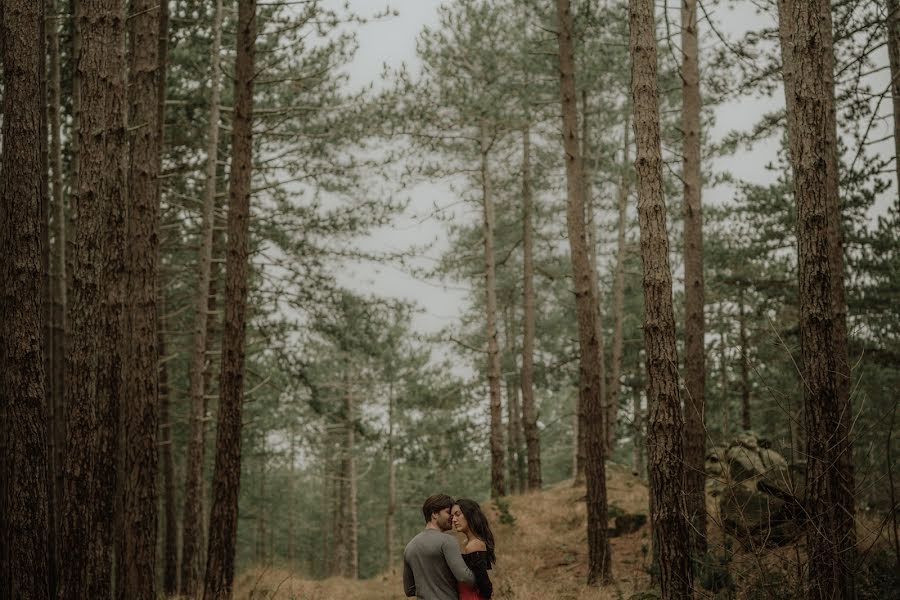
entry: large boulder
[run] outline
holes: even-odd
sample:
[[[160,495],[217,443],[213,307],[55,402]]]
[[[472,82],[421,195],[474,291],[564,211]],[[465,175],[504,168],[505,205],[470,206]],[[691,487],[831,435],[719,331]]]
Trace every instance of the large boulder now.
[[[804,515],[802,505],[804,493],[803,465],[791,465],[764,440],[747,431],[733,440],[726,446],[713,446],[708,453],[706,467],[711,495],[717,498],[721,521],[726,531],[746,547],[786,545],[803,533]]]

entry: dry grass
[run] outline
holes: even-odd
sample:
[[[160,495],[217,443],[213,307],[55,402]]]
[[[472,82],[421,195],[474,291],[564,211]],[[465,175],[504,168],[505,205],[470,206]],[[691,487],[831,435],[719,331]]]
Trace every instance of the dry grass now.
[[[498,563],[492,573],[496,600],[588,600],[627,599],[637,592],[649,589],[651,585],[648,573],[650,544],[648,524],[635,533],[611,539],[614,583],[601,588],[586,587],[587,560],[585,487],[574,488],[570,480],[538,492],[508,498],[509,511],[515,518],[515,524],[502,524],[495,506],[486,503],[497,541]],[[243,573],[235,583],[235,600],[399,600],[404,598],[400,573],[384,574],[370,580],[354,581],[336,578],[318,581],[304,580],[287,571],[275,568],[255,568]],[[728,538],[732,552],[727,570],[734,583],[736,600],[777,592],[778,597],[800,595],[801,570],[806,561],[802,543],[774,548],[740,549]],[[621,465],[609,464],[607,468],[607,487],[610,507],[629,513],[647,513],[648,487]],[[887,546],[888,542],[879,518],[862,516],[856,525],[861,549]],[[710,550],[713,556],[725,555],[726,537],[721,529],[714,501],[708,497]],[[713,594],[702,589],[697,581],[697,600],[711,598]]]
[[[587,566],[585,487],[573,488],[570,480],[539,492],[509,498],[509,510],[516,520],[512,525],[501,524],[495,508],[487,504],[497,541],[498,563],[491,575],[495,588],[494,599],[543,600],[595,600],[628,597],[637,590],[646,588],[649,584],[642,547],[650,549],[647,525],[636,533],[612,539],[614,585],[599,589],[585,586]],[[242,574],[236,582],[235,599],[240,600],[397,600],[404,598],[400,574],[386,574],[366,581],[352,581],[336,578],[318,581],[302,580],[283,570],[255,568]],[[626,512],[646,512],[647,489],[645,484],[618,465],[608,465],[608,491],[611,504]]]

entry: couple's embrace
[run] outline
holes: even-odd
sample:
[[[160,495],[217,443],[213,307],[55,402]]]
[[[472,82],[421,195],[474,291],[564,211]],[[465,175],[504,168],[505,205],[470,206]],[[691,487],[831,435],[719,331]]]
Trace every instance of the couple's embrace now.
[[[492,585],[487,572],[496,561],[493,535],[486,517],[476,501],[465,499],[455,500],[446,494],[437,494],[428,498],[422,507],[426,528],[411,540],[404,550],[404,590],[407,597],[415,597],[421,600],[480,600],[492,598]],[[464,535],[467,540],[463,551],[455,537],[447,533],[451,528]]]

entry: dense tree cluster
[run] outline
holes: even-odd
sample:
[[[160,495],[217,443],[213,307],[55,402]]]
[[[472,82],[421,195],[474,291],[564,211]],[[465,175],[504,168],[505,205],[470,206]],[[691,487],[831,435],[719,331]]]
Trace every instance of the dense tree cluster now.
[[[323,2],[58,0],[5,0],[1,5],[0,286],[0,598],[232,598],[236,571],[277,563],[307,578],[365,578],[396,569],[404,541],[421,527],[418,504],[436,490],[491,500],[502,516],[505,498],[567,480],[585,486],[587,586],[613,582],[606,463],[625,463],[650,486],[651,574],[664,599],[698,596],[711,564],[732,551],[708,499],[707,459],[742,434],[768,440],[802,479],[802,550],[793,558],[804,598],[857,598],[875,545],[897,548],[895,426],[900,373],[900,5],[894,0],[783,0],[752,3],[681,1],[663,9],[650,0],[448,0],[437,9],[436,24],[415,33],[416,63],[386,68],[377,85],[352,86],[347,72],[366,22],[396,15]],[[423,308],[399,295],[371,293],[346,274],[386,266],[466,293],[457,319],[436,333],[418,329]],[[363,251],[365,236],[391,228],[399,214],[425,214],[447,243],[426,248]],[[721,109],[751,98],[777,108],[735,127],[716,122]],[[726,166],[749,156],[764,163],[765,181],[742,179]],[[416,196],[423,182],[446,189],[453,201],[441,206]],[[728,8],[753,14],[745,28],[726,27]]]

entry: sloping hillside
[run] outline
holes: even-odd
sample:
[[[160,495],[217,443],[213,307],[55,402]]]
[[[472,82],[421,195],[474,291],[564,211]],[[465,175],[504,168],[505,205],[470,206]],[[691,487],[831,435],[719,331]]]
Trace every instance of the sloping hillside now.
[[[513,598],[525,600],[589,600],[626,597],[650,585],[645,566],[649,558],[649,529],[646,524],[637,532],[612,539],[613,567],[616,584],[607,589],[585,588],[587,550],[586,539],[584,487],[573,488],[570,480],[539,492],[509,498],[508,512],[516,521],[503,525],[496,506],[484,504],[491,509],[492,524],[497,540],[498,562],[492,574],[497,599]],[[283,569],[253,569],[241,575],[236,583],[236,598],[243,600],[382,600],[403,598],[400,574],[388,574],[369,580],[355,582],[337,578],[320,581],[303,581]],[[611,512],[646,513],[647,489],[645,484],[618,465],[610,465],[607,471]]]

